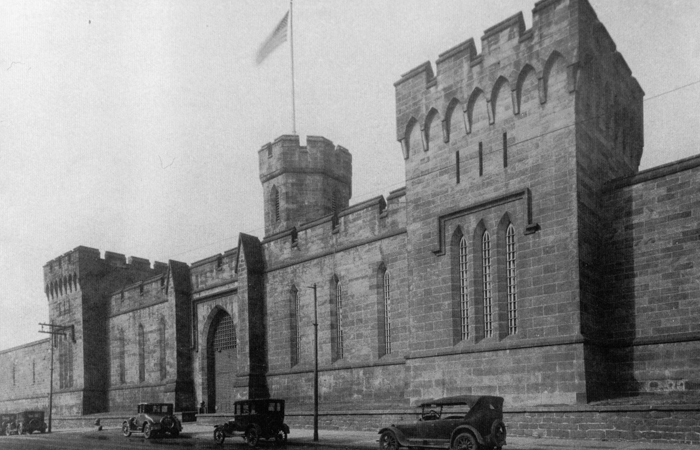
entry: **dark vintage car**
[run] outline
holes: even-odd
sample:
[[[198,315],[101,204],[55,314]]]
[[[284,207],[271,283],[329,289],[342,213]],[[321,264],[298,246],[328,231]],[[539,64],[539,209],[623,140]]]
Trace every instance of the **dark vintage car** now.
[[[30,411],[24,411],[17,414],[3,414],[0,417],[0,422],[2,422],[3,431],[6,435],[17,434],[32,434],[35,430],[45,434],[48,425],[44,422],[44,411],[28,410]]]
[[[11,413],[2,413],[0,416],[0,434],[9,435],[13,434],[13,430],[16,431],[16,420],[17,414]]]
[[[441,448],[455,450],[475,450],[494,449],[501,450],[506,443],[506,429],[502,414],[503,398],[492,396],[478,396],[465,395],[426,401],[420,404],[421,413],[417,423],[393,425],[380,429],[379,447],[383,450],[395,450],[401,447],[420,447]]]
[[[260,439],[274,439],[277,444],[286,443],[290,428],[284,423],[285,401],[280,399],[265,399],[263,400],[243,400],[234,402],[234,418],[223,424],[215,426],[214,433],[214,440],[219,444],[223,444],[225,438],[234,436],[238,432],[250,447],[255,447]]]
[[[173,404],[169,403],[139,403],[136,415],[123,422],[122,427],[122,432],[124,436],[129,437],[132,432],[142,432],[147,439],[159,434],[161,435],[167,433],[174,437],[178,436],[182,430],[182,426],[180,420],[173,415]]]

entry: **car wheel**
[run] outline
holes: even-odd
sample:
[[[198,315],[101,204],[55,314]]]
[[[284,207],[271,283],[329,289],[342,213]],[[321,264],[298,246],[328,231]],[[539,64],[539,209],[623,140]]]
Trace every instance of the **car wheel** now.
[[[216,428],[214,431],[214,441],[218,444],[223,444],[225,440],[225,435],[224,431],[220,428]]]
[[[129,425],[128,422],[124,422],[122,426],[122,434],[126,437],[130,437],[131,435],[131,430]]]
[[[386,431],[382,433],[379,442],[379,446],[380,450],[396,450],[400,447],[396,437],[394,433],[390,431]]]
[[[248,446],[252,447],[256,447],[258,442],[259,442],[259,435],[255,427],[251,427],[246,431],[245,435],[245,439]]]
[[[275,435],[275,442],[277,445],[281,445],[287,442],[287,433],[283,430],[278,430],[276,434]]]
[[[143,433],[146,439],[150,439],[153,435],[153,431],[150,423],[146,423],[143,428]]]
[[[500,449],[506,441],[506,435],[507,433],[505,425],[502,421],[497,421],[492,424],[491,431],[491,435],[493,440],[496,444],[495,448]]]
[[[476,440],[472,434],[468,433],[462,433],[455,438],[452,449],[455,450],[478,450],[478,445]]]

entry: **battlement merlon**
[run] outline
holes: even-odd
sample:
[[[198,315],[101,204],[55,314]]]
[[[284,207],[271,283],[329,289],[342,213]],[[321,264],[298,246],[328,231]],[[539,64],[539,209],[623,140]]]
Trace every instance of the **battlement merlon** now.
[[[533,68],[541,84],[546,75],[547,65],[557,54],[563,59],[569,73],[569,91],[576,91],[578,73],[581,68],[580,59],[591,41],[605,42],[608,55],[627,85],[639,98],[643,97],[643,92],[623,58],[616,49],[612,39],[587,0],[543,0],[536,3],[532,11],[533,23],[532,28],[526,30],[522,13],[516,14],[485,30],[481,40],[481,53],[477,54],[473,39],[469,39],[439,55],[434,73],[430,62],[426,62],[407,72],[395,83],[397,116],[397,140],[402,141],[406,136],[407,129],[415,121],[423,131],[431,109],[436,108],[444,120],[454,98],[464,107],[473,93],[480,91],[484,93],[487,101],[491,101],[494,90],[500,87],[499,79],[505,77],[513,94],[517,94],[518,78],[525,69]],[[542,103],[546,103],[546,90],[540,93]],[[514,104],[514,114],[518,111]]]
[[[109,251],[105,251],[103,259],[99,249],[83,246],[79,246],[74,249],[65,253],[62,255],[47,262],[43,267],[46,281],[61,278],[68,274],[72,274],[79,271],[80,264],[87,261],[110,266],[128,268],[143,271],[152,271],[159,273],[167,271],[168,264],[154,260],[153,267],[148,259],[133,256],[128,258],[123,254]]]
[[[314,173],[323,174],[348,185],[351,185],[352,169],[352,157],[349,151],[340,145],[336,145],[331,141],[321,136],[307,136],[307,146],[301,146],[298,135],[282,135],[273,142],[264,145],[259,151],[259,163],[260,179],[263,183],[285,173]]]

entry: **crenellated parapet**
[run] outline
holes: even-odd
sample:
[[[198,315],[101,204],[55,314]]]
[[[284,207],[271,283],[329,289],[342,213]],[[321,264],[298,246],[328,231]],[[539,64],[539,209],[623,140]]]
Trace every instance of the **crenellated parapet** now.
[[[330,140],[317,136],[307,136],[305,147],[300,144],[298,135],[282,135],[274,141],[263,146],[258,152],[259,158],[260,179],[264,189],[265,234],[270,235],[337,211],[348,206],[352,194],[352,157],[347,149],[333,144]]]
[[[201,260],[192,263],[190,269],[191,283],[194,292],[199,292],[236,282],[238,278],[236,271],[236,263],[238,260],[238,247],[227,251],[222,254],[213,255]]]
[[[161,274],[167,271],[168,265],[161,262],[155,261],[152,266],[148,259],[136,257],[127,258],[124,254],[106,251],[103,259],[98,249],[80,246],[48,262],[44,266],[45,294],[49,300],[69,294],[79,289],[85,275],[101,273],[122,269],[128,271],[144,272],[146,277],[150,274]]]
[[[404,159],[430,151],[430,141],[435,142],[434,133],[440,133],[440,142],[449,143],[457,120],[468,136],[472,133],[475,126],[497,127],[520,116],[526,88],[535,79],[537,102],[546,108],[554,81],[550,79],[555,72],[564,72],[563,88],[573,97],[581,85],[581,74],[593,66],[604,65],[611,68],[605,78],[616,81],[616,86],[610,86],[611,91],[622,91],[629,102],[640,105],[643,93],[621,55],[617,51],[605,27],[600,24],[587,0],[544,0],[537,2],[532,12],[533,28],[527,29],[521,12],[485,30],[481,40],[481,53],[477,52],[475,41],[471,38],[439,55],[434,71],[429,61],[406,73],[395,84],[397,108],[397,140],[401,143]],[[639,124],[624,123],[636,137],[641,142]],[[616,114],[626,106],[622,105],[611,105]],[[591,44],[599,46],[596,52],[587,51]]]
[[[388,197],[378,196],[344,209],[333,215],[328,215],[287,230],[268,236],[262,242],[266,263],[266,271],[275,270],[307,260],[322,257],[334,252],[356,247],[406,233],[406,211],[405,188],[401,188],[390,193]]]
[[[346,184],[351,183],[352,167],[352,156],[348,150],[321,136],[307,136],[307,145],[301,146],[298,135],[282,135],[273,142],[265,144],[258,152],[259,158],[260,178],[263,183],[285,173],[320,173]]]

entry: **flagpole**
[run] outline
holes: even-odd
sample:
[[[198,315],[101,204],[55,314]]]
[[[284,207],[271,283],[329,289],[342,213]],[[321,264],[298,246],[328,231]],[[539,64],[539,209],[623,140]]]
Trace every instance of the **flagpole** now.
[[[295,101],[295,91],[294,68],[294,57],[293,34],[293,0],[290,0],[290,53],[291,61],[292,101],[292,115],[293,135],[296,135],[296,124]]]

